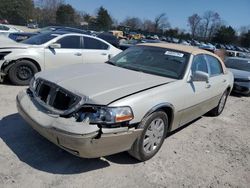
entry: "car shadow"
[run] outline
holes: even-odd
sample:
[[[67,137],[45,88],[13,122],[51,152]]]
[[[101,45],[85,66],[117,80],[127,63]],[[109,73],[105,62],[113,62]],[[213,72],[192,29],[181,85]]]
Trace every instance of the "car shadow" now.
[[[126,152],[124,152],[100,158],[92,159],[86,159],[75,156],[63,150],[57,146],[53,144],[46,139],[41,136],[26,123],[17,112],[16,114],[9,115],[0,120],[0,137],[17,157],[23,162],[36,169],[50,173],[57,174],[73,174],[82,173],[95,170],[104,168],[109,167],[111,162],[124,165],[131,164],[136,164],[141,162],[132,157]],[[184,129],[195,122],[201,118],[197,118],[197,119],[169,133],[166,137],[170,137],[176,133]]]
[[[15,85],[11,83],[11,81],[7,78],[5,78],[1,83],[0,81],[0,85],[14,86],[15,86]]]
[[[0,137],[18,158],[23,162],[36,169],[50,173],[57,174],[74,174],[81,173],[103,168],[110,166],[109,162],[100,158],[94,159],[83,159],[68,153],[48,141],[27,125],[20,115],[16,113],[5,117],[0,121]],[[113,160],[118,160],[119,156],[115,156]]]
[[[230,96],[239,98],[246,97],[245,95],[238,93],[237,93],[233,91],[230,93]]]

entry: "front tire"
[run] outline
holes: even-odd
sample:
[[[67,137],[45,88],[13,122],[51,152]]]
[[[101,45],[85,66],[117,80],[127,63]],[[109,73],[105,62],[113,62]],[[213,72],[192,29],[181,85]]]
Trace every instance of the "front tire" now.
[[[130,156],[131,155],[140,161],[145,161],[151,158],[158,152],[161,147],[166,136],[167,131],[168,127],[168,116],[162,111],[158,111],[151,114],[147,117],[140,123],[138,128],[139,128],[143,129],[142,133],[138,139],[135,142],[132,147],[129,151]]]
[[[8,73],[8,76],[11,82],[16,85],[28,85],[31,79],[34,75],[34,74],[38,72],[38,70],[35,64],[28,60],[19,60],[21,61],[17,61],[10,69]]]

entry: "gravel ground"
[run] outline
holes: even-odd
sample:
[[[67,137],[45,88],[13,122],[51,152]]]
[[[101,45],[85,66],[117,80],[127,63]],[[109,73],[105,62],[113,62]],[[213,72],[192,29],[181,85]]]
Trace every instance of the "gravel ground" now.
[[[241,187],[250,188],[250,118],[249,114],[250,106],[250,97],[244,97],[230,96],[225,109],[222,115],[216,118],[208,117],[203,117],[190,124],[170,135],[165,141],[161,149],[157,155],[149,161],[139,163],[127,154],[126,152],[98,159],[82,159],[69,154],[52,144],[30,128],[21,118],[17,113],[15,102],[15,96],[23,87],[12,86],[8,84],[0,85],[0,186],[1,187],[151,187]]]

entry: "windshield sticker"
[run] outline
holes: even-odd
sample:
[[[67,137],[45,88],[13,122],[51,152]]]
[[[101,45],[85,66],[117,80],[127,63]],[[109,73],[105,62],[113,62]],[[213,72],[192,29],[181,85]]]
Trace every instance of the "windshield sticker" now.
[[[182,57],[185,55],[182,53],[171,51],[167,51],[166,50],[165,55],[168,55],[178,57]]]

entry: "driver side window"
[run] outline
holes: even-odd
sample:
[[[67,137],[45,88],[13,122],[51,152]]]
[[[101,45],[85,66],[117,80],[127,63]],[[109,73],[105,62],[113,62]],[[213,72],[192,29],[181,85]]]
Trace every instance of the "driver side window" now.
[[[200,55],[197,55],[194,57],[191,69],[192,73],[194,73],[196,71],[201,71],[207,73],[208,73],[208,69],[207,64],[205,58],[203,54],[198,54]]]

